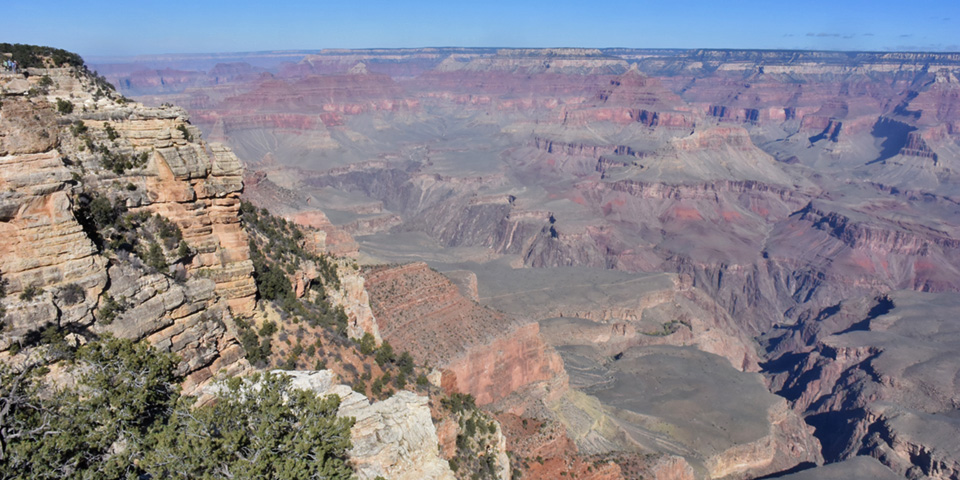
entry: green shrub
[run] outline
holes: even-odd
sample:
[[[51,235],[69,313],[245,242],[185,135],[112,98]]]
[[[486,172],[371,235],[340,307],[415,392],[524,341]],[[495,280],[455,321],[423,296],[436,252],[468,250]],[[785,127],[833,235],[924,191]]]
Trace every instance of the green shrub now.
[[[60,297],[64,304],[69,306],[74,305],[83,301],[85,297],[85,290],[79,285],[75,283],[71,283],[64,286],[60,291]]]
[[[267,337],[271,336],[279,330],[276,323],[272,321],[265,321],[258,333],[262,337]]]
[[[169,266],[162,249],[158,243],[154,242],[150,242],[149,246],[146,251],[142,255],[143,259],[146,264],[158,272],[165,272]]]
[[[36,286],[32,285],[25,288],[21,293],[19,299],[23,301],[31,301],[37,296],[43,293],[43,289]]]
[[[103,124],[105,132],[107,136],[110,141],[116,140],[119,136],[116,130],[108,123],[104,122]]]
[[[183,240],[181,240],[178,246],[177,253],[178,258],[185,258],[191,255],[192,252],[188,244]]]
[[[192,142],[193,140],[192,136],[189,132],[184,124],[181,124],[177,126],[177,130],[178,130],[182,133],[184,138],[189,142]]]
[[[143,152],[133,155],[110,151],[106,146],[101,145],[98,149],[101,152],[100,163],[102,167],[111,171],[118,175],[122,175],[128,170],[141,168],[146,165],[148,158],[147,152]],[[97,149],[91,145],[90,149]]]
[[[376,344],[375,337],[371,334],[369,332],[365,332],[361,338],[359,344],[360,352],[365,355],[369,355],[373,353],[376,349]]]
[[[69,114],[73,113],[74,107],[73,103],[69,101],[58,98],[56,101],[57,103],[57,111],[61,114]]]
[[[71,132],[74,137],[78,137],[83,134],[84,134],[88,131],[88,127],[84,123],[84,122],[80,120],[75,120],[71,126]]]
[[[52,478],[219,478],[214,472],[230,472],[232,478],[245,480],[259,478],[315,478],[346,479],[353,475],[347,462],[352,420],[336,417],[340,400],[335,395],[321,398],[312,392],[292,389],[288,377],[269,374],[221,381],[213,402],[195,408],[193,398],[180,396],[176,371],[178,361],[173,354],[156,352],[148,343],[106,337],[76,351],[77,382],[51,395],[37,377],[44,369],[34,364],[19,370],[0,364],[0,398],[4,398],[4,441],[0,443],[0,477],[13,479]]]
[[[383,366],[388,363],[392,363],[395,359],[395,355],[392,347],[387,341],[383,341],[380,347],[376,350],[375,360],[379,366]]]
[[[357,378],[355,382],[352,384],[352,388],[354,391],[365,395],[366,393],[366,386],[365,382],[361,378]]]
[[[104,294],[103,301],[103,306],[98,311],[98,320],[105,325],[109,325],[115,320],[117,316],[125,312],[128,307],[125,297],[121,297],[119,301],[115,299],[109,294]]]
[[[183,240],[183,236],[179,227],[171,221],[157,214],[154,219],[157,224],[157,233],[164,245],[166,249],[171,250],[178,247],[179,243]]]
[[[262,367],[266,365],[269,358],[272,353],[272,335],[277,331],[277,327],[275,323],[270,321],[264,323],[261,327],[258,334],[248,323],[241,319],[237,318],[235,322],[239,330],[241,345],[245,351],[245,355],[249,362],[255,366]]]
[[[453,393],[447,398],[441,400],[441,404],[453,413],[463,413],[470,410],[476,410],[475,398],[470,394]]]
[[[412,375],[415,364],[414,360],[412,356],[408,351],[404,351],[397,360],[397,365],[400,369],[403,374],[408,375]]]

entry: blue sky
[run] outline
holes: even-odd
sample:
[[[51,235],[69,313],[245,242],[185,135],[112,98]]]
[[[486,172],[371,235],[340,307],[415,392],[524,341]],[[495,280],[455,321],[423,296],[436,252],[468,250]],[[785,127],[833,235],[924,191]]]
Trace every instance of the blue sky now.
[[[8,0],[0,11],[0,41],[50,45],[73,51],[85,56],[253,51],[300,49],[439,46],[580,47],[771,48],[861,50],[909,50],[960,51],[960,0],[866,1],[739,1],[735,0],[647,1],[597,0],[592,2],[559,0],[548,1],[494,0],[479,2],[450,0],[398,1],[274,1],[270,2],[202,0],[198,1],[24,1]]]

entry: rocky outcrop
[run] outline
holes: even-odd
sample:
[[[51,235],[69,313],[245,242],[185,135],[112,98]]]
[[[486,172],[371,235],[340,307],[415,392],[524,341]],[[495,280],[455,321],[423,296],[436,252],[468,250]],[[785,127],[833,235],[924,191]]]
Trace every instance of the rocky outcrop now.
[[[0,348],[12,354],[11,346],[30,347],[37,332],[51,327],[63,333],[71,332],[76,339],[108,332],[124,338],[148,339],[158,347],[181,355],[180,372],[186,377],[183,387],[189,394],[218,372],[237,373],[249,367],[231,329],[233,316],[251,313],[256,292],[246,238],[238,217],[242,168],[237,158],[225,147],[190,140],[200,133],[187,123],[184,111],[176,108],[150,108],[120,100],[118,94],[104,93],[94,78],[70,68],[34,70],[28,82],[20,75],[3,75],[3,102],[0,112],[0,183],[4,191],[0,200],[0,229],[6,239],[1,246],[0,267],[9,295],[4,301],[8,308]],[[146,267],[140,259],[124,250],[107,250],[95,243],[96,232],[79,221],[80,195],[101,197],[125,203],[130,212],[156,213],[178,226],[190,257],[181,276]],[[48,79],[45,98],[23,90],[37,87],[40,78]],[[129,162],[129,166],[107,168],[108,161]]]
[[[356,257],[359,251],[359,246],[352,236],[341,228],[334,226],[322,211],[304,211],[293,215],[291,220],[300,225],[306,226],[317,231],[312,239],[315,250],[326,252],[339,257]]]
[[[53,151],[0,157],[0,184],[4,190],[2,197],[3,216],[0,227],[4,240],[0,245],[0,270],[6,285],[8,313],[4,321],[4,334],[0,339],[0,348],[5,349],[31,332],[59,322],[62,314],[66,323],[89,323],[101,292],[107,284],[107,260],[99,255],[95,246],[73,215],[73,202],[69,193],[70,172],[63,164],[59,152]],[[57,294],[71,284],[78,285],[83,295],[68,301]],[[40,290],[39,296],[17,302],[16,298],[31,290]]]
[[[181,387],[187,392],[193,392],[217,374],[234,375],[245,371],[244,351],[235,341],[233,332],[228,331],[227,324],[233,321],[223,302],[217,302],[214,283],[206,279],[194,278],[180,285],[162,274],[146,274],[142,270],[121,264],[109,267],[110,286],[104,293],[124,302],[128,308],[111,320],[101,317],[89,329],[96,334],[110,333],[121,338],[139,339],[144,338],[160,350],[175,352],[182,357],[178,372],[186,376]]]
[[[511,456],[516,452],[508,452],[507,439],[499,422],[487,413],[477,409],[465,409],[461,411],[450,412],[445,410],[435,411],[435,419],[438,414],[442,417],[437,422],[441,456],[449,460],[452,466],[456,464],[460,479],[472,471],[481,471],[491,478],[502,480],[508,480],[514,475],[511,469]]]
[[[917,132],[910,132],[908,134],[906,143],[900,151],[901,155],[911,156],[931,159],[934,165],[937,165],[938,156],[923,139],[921,134]]]
[[[843,122],[838,121],[831,118],[827,120],[827,122],[822,131],[810,137],[809,142],[814,143],[823,140],[827,140],[834,143],[838,142],[841,131],[843,127]],[[821,119],[814,120],[813,117],[805,117],[803,127],[807,128],[811,128],[811,124],[822,123]]]
[[[660,458],[649,469],[651,476],[658,480],[693,480],[696,478],[694,470],[682,457],[668,455]]]
[[[281,371],[277,373],[292,377],[291,387],[314,392],[319,395],[339,395],[341,402],[337,415],[356,419],[351,431],[352,447],[347,452],[360,480],[372,480],[378,476],[400,480],[451,480],[455,478],[446,461],[438,456],[438,439],[436,430],[432,422],[427,398],[408,391],[401,391],[387,399],[371,403],[365,396],[355,392],[349,387],[338,383],[334,374],[328,370],[315,371]]]
[[[242,168],[237,159],[228,149],[216,144],[210,145],[211,155],[207,155],[201,145],[191,145],[184,139],[174,139],[171,133],[181,112],[170,112],[159,119],[168,121],[167,128],[159,128],[151,132],[134,122],[117,124],[116,131],[134,131],[142,149],[151,147],[144,137],[151,133],[155,134],[153,165],[148,166],[147,173],[142,180],[146,193],[133,201],[131,206],[160,214],[176,223],[184,233],[185,241],[199,251],[187,270],[214,279],[219,294],[226,300],[235,314],[250,314],[254,306],[256,290],[251,274],[253,270],[249,257],[246,234],[239,223],[239,215]]]
[[[926,230],[919,228],[909,229],[913,225],[905,224],[899,225],[901,229],[879,227],[867,222],[859,222],[850,215],[828,210],[817,203],[812,203],[798,213],[798,219],[811,222],[815,228],[828,232],[852,248],[864,249],[880,252],[906,255],[927,254],[931,248],[938,246],[950,249],[960,248],[960,241],[949,237],[941,232]],[[921,230],[916,232],[909,230]]]
[[[760,113],[758,109],[752,108],[731,108],[721,105],[711,105],[708,110],[707,115],[716,118],[722,122],[755,123],[759,121],[760,117]]]
[[[549,153],[555,153],[567,155],[587,156],[597,158],[605,154],[612,155],[629,156],[641,158],[643,154],[626,145],[593,145],[581,143],[572,143],[557,141],[545,138],[538,137],[534,137],[532,144],[536,149]]]
[[[17,97],[9,94],[4,96],[3,114],[0,121],[0,155],[15,155],[47,152],[55,147],[58,141],[58,131],[53,107],[44,103],[35,103],[27,99]],[[4,88],[11,85],[15,87],[18,80],[26,85],[25,80],[15,78],[11,79],[7,75],[3,82]]]
[[[352,338],[360,338],[366,333],[370,333],[379,346],[382,340],[378,323],[371,306],[369,293],[365,286],[366,279],[353,263],[341,259],[338,263],[337,273],[339,280],[340,288],[335,290],[328,289],[329,300],[332,305],[342,307],[347,315],[348,319],[348,335]]]

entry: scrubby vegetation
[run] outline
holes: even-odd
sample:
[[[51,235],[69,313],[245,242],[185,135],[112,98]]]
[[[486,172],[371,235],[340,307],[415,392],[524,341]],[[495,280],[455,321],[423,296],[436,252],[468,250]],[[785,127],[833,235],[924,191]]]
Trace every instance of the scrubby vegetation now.
[[[235,319],[236,323],[240,331],[240,340],[246,354],[248,361],[255,366],[262,367],[267,366],[272,352],[272,336],[278,331],[276,323],[269,321],[265,322],[259,329],[254,329],[254,326],[241,319]]]
[[[83,59],[77,54],[61,49],[43,46],[20,44],[0,43],[0,53],[8,53],[12,54],[12,60],[16,62],[20,68],[41,68],[51,66],[57,67],[62,66],[71,66],[79,68],[84,66]]]
[[[73,103],[67,100],[62,99],[58,98],[57,101],[57,111],[61,114],[69,114],[73,113],[74,107]]]
[[[147,152],[141,152],[135,155],[113,151],[104,145],[100,145],[94,150],[100,153],[100,165],[118,175],[123,175],[128,170],[141,168],[146,165],[148,158]]]
[[[429,384],[423,372],[417,372],[413,357],[407,352],[396,353],[388,341],[378,346],[374,337],[368,332],[355,342],[346,337],[348,317],[342,307],[332,305],[330,295],[341,288],[337,260],[329,256],[312,254],[306,247],[307,234],[296,224],[275,216],[244,201],[241,205],[241,218],[250,237],[250,249],[255,271],[254,275],[260,299],[274,306],[280,315],[279,322],[268,321],[258,326],[241,319],[237,322],[241,339],[249,361],[258,366],[288,369],[329,367],[338,372],[343,380],[357,391],[377,399],[386,398],[398,390],[415,386],[420,389],[429,389]],[[299,272],[315,267],[318,277],[310,281],[298,299],[290,278]]]
[[[101,307],[97,312],[96,316],[100,323],[106,325],[110,325],[117,317],[119,315],[126,311],[129,307],[125,298],[116,299],[108,293],[106,293],[103,298]]]
[[[496,422],[487,414],[478,409],[472,395],[455,393],[441,400],[441,405],[453,416],[457,418],[459,429],[456,441],[456,455],[448,461],[450,466],[459,479],[493,479],[500,478],[494,453],[497,449],[497,434],[499,430]]]
[[[87,133],[89,131],[88,127],[81,120],[77,120],[71,125],[70,130],[74,137],[78,137],[83,134]]]
[[[171,264],[187,261],[193,252],[185,243],[181,229],[162,216],[143,211],[137,212],[129,212],[121,198],[111,202],[110,198],[97,193],[83,193],[76,200],[76,214],[79,221],[89,236],[101,251],[110,250],[121,252],[125,255],[134,254],[149,268],[167,274]]]
[[[34,285],[31,285],[24,288],[21,292],[19,299],[23,301],[31,301],[36,297],[43,293],[43,289]]]
[[[65,285],[60,289],[59,294],[60,298],[64,305],[71,306],[69,305],[74,305],[83,301],[85,297],[85,292],[82,286],[75,283],[72,283]]]
[[[688,319],[684,318],[671,320],[661,325],[659,329],[643,333],[646,335],[653,336],[668,336],[679,331],[682,327],[690,328],[690,323]]]
[[[308,368],[321,364],[326,365],[328,355],[351,344],[346,335],[348,318],[343,308],[330,303],[328,292],[341,288],[336,261],[328,256],[311,254],[305,247],[305,234],[296,224],[275,216],[246,202],[241,202],[241,219],[250,238],[249,244],[254,270],[254,277],[260,299],[275,306],[281,317],[282,325],[269,321],[257,327],[241,319],[237,322],[242,343],[249,361],[255,365],[289,369]],[[320,276],[309,283],[299,299],[289,277],[309,266],[315,266]],[[305,341],[306,328],[325,338],[332,348],[328,352],[321,337]],[[276,340],[286,343],[286,356],[271,362],[271,356],[279,355],[282,350],[274,348]],[[295,344],[288,332],[295,332]]]
[[[248,202],[242,202],[241,207],[241,218],[250,236],[249,246],[255,271],[254,276],[260,297],[277,303],[288,313],[312,326],[325,326],[333,328],[345,336],[347,317],[342,308],[332,306],[328,300],[327,289],[338,290],[340,286],[336,262],[330,256],[311,254],[304,247],[305,234],[296,224],[272,215],[266,209],[259,209]],[[307,261],[316,265],[319,275],[309,286],[310,294],[305,296],[303,300],[298,300],[288,277],[304,267]],[[269,257],[264,253],[269,251]]]
[[[119,138],[119,134],[109,123],[105,122],[103,123],[104,131],[107,136],[108,140],[113,141]]]
[[[121,135],[108,123],[104,122],[102,135],[91,129],[82,121],[77,120],[70,127],[70,132],[83,143],[79,146],[78,150],[95,156],[101,167],[121,176],[131,170],[143,168],[147,163],[150,154],[146,151],[137,152],[118,146],[117,141]],[[73,106],[68,102],[61,104],[58,99],[58,109],[63,113],[72,112]],[[68,110],[68,111],[61,110],[61,106]]]
[[[105,338],[71,352],[72,359],[63,360],[77,380],[76,385],[64,388],[45,383],[42,378],[46,368],[36,363],[16,369],[0,365],[0,477],[13,479],[64,478],[313,478],[347,479],[353,475],[346,461],[352,420],[335,417],[339,399],[334,396],[320,398],[311,392],[291,389],[286,377],[266,374],[223,381],[213,403],[195,408],[193,398],[179,395],[175,356],[158,352],[144,342]]]

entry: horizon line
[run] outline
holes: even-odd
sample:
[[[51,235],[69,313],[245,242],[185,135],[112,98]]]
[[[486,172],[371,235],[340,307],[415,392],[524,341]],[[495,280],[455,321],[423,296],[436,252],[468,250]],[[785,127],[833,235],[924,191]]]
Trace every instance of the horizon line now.
[[[246,51],[194,52],[169,52],[126,55],[120,54],[101,54],[84,56],[85,59],[129,59],[171,56],[197,57],[210,56],[243,55],[321,54],[325,52],[352,51],[407,51],[454,50],[595,50],[601,51],[624,50],[647,51],[672,51],[681,52],[685,51],[764,52],[823,53],[866,54],[888,54],[893,53],[914,54],[951,55],[960,54],[960,50],[859,50],[780,48],[737,48],[715,47],[694,47],[690,48],[672,47],[587,47],[561,46],[544,47],[474,46],[422,46],[420,47],[370,47],[348,48],[341,47],[321,48],[250,50]]]

